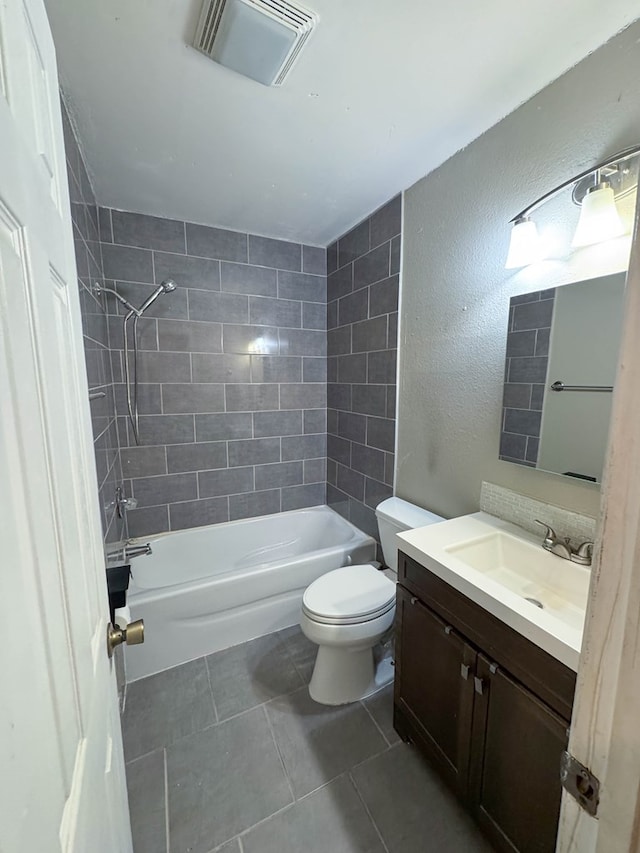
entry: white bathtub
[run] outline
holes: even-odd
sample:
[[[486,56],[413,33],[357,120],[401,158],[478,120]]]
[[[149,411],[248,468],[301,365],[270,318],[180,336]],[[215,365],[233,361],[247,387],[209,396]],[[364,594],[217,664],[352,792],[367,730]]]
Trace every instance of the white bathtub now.
[[[375,559],[375,541],[326,506],[317,507],[165,534],[149,539],[154,553],[131,560],[132,574],[128,598],[132,619],[144,618],[145,643],[127,649],[127,680],[131,681],[201,656],[298,623],[303,590],[314,580],[332,569]]]

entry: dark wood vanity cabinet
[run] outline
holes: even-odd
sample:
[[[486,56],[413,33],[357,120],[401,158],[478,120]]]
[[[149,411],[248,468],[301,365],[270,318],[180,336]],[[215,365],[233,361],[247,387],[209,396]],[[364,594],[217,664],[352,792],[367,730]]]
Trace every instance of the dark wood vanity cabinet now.
[[[400,735],[420,748],[469,809],[497,850],[513,853],[554,853],[561,794],[559,769],[561,753],[566,747],[576,674],[411,559],[400,552],[397,620],[394,724]]]
[[[473,672],[476,656],[476,651],[430,609],[400,586],[398,592],[397,612],[400,616],[400,644],[396,648],[396,703],[411,724],[410,731],[399,728],[402,735],[413,734],[450,784],[459,794],[464,795],[467,783],[471,737],[473,702]],[[469,674],[466,680],[461,677],[462,671]],[[411,648],[418,653],[407,653]]]

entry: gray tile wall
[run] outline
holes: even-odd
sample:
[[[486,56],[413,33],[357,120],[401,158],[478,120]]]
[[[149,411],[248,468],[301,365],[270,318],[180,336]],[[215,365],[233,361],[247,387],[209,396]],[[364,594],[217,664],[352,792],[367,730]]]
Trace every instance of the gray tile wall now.
[[[105,273],[109,284],[138,306],[165,277],[176,280],[177,290],[159,298],[140,322],[140,446],[136,446],[127,420],[123,376],[123,308],[112,296],[108,302],[109,340],[114,362],[123,466],[128,493],[138,500],[138,508],[127,513],[131,537],[272,513],[326,502],[326,249],[100,207],[99,224]]]
[[[117,485],[122,485],[122,472],[111,355],[109,347],[108,324],[104,301],[94,296],[93,285],[104,282],[98,224],[98,208],[79,145],[73,131],[63,99],[61,103],[65,147],[82,321],[85,358],[89,389],[105,394],[90,402],[102,527],[105,546],[125,540],[127,536],[126,519],[119,519],[115,509],[115,493]],[[119,647],[114,656],[120,706],[123,709],[126,677],[123,650]]]
[[[555,288],[514,297],[510,300],[509,325],[507,339],[506,361],[499,458],[530,467],[537,465],[544,393],[549,357],[549,345],[555,295]]]
[[[108,544],[126,539],[125,522],[117,517],[114,500],[116,487],[123,482],[117,426],[112,368],[109,345],[108,321],[103,300],[94,295],[93,286],[104,281],[96,201],[79,146],[71,126],[63,100],[62,105],[63,124],[74,238],[83,329],[86,366],[90,390],[105,394],[90,402],[99,490],[99,498],[104,540]]]
[[[374,509],[379,502],[392,494],[394,464],[397,336],[401,224],[401,198],[400,194],[332,244],[327,251],[327,345],[328,349],[327,474],[327,502],[336,510],[366,532],[378,538]]]

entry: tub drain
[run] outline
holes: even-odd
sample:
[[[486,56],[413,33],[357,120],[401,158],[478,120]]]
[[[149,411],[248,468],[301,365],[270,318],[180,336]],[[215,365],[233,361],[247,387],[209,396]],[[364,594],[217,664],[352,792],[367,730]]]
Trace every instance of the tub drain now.
[[[541,609],[544,609],[542,602],[535,598],[531,597],[525,597],[525,600],[531,603],[537,607]]]

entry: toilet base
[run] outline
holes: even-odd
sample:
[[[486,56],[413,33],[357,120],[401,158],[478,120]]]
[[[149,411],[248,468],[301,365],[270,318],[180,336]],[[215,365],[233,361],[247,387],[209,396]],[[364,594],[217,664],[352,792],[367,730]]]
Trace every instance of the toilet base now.
[[[319,646],[312,677],[309,686],[309,693],[312,699],[321,704],[336,706],[357,701],[377,691],[393,680],[394,672],[391,656],[386,654],[376,665],[374,658],[374,649],[370,647],[358,650],[352,650],[331,646]]]

